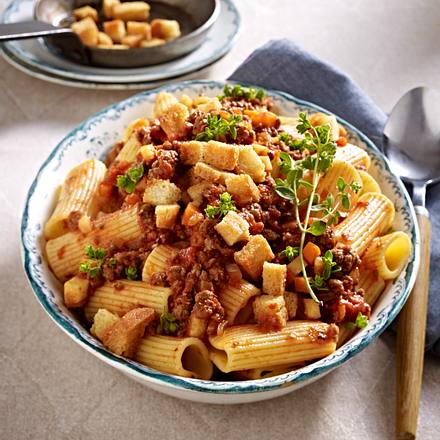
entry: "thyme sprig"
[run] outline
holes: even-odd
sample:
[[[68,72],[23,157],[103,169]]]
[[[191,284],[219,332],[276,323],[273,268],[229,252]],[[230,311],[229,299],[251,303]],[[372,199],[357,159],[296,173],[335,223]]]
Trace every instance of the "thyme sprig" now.
[[[198,134],[195,139],[198,141],[204,141],[217,140],[221,139],[225,137],[229,134],[231,138],[235,140],[237,136],[237,124],[243,120],[242,116],[233,114],[227,119],[225,119],[218,115],[207,114],[207,125],[204,130]]]

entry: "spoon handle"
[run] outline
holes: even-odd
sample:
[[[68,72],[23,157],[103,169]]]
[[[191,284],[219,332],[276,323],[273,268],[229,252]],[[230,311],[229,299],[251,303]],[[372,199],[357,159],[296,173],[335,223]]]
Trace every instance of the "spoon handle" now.
[[[414,287],[399,317],[397,336],[397,381],[396,422],[396,438],[400,440],[415,439],[416,435],[421,391],[423,367],[425,334],[429,286],[429,269],[430,257],[431,223],[429,217],[420,211],[417,215],[421,239],[420,266]]]

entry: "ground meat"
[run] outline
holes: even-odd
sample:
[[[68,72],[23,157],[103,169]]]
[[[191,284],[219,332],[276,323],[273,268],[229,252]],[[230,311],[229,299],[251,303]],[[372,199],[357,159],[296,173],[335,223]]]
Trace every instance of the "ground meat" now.
[[[340,275],[348,275],[351,271],[359,266],[361,262],[360,257],[349,248],[351,247],[344,245],[338,246],[332,249],[333,256],[333,260],[341,267]]]
[[[321,251],[322,255],[323,254],[328,250],[330,250],[334,248],[335,244],[334,233],[332,229],[328,227],[327,226],[325,231],[322,235],[318,236],[311,236],[311,241],[315,244],[320,247]]]
[[[248,128],[242,125],[237,125],[237,132],[236,136],[234,140],[237,144],[243,144],[248,145],[254,143],[256,140],[256,135],[254,131],[254,130]]]
[[[209,187],[203,192],[203,196],[206,200],[206,203],[212,205],[216,205],[218,204],[220,195],[226,191],[226,187],[220,184],[214,184]]]
[[[176,166],[178,162],[178,153],[173,150],[165,150],[163,149],[158,151],[157,155],[157,159],[153,162],[150,169],[148,173],[148,177],[156,179],[171,180],[175,176],[176,170]]]
[[[208,335],[212,335],[217,333],[217,329],[219,325],[224,321],[224,310],[216,295],[212,291],[208,290],[204,290],[196,294],[194,307],[192,312],[196,318],[208,320],[207,333]]]
[[[206,113],[203,112],[199,110],[196,110],[189,116],[188,121],[192,126],[192,131],[191,133],[194,139],[199,133],[200,133],[204,131],[207,125],[207,120]]]
[[[110,281],[114,281],[121,278],[126,278],[125,269],[129,267],[136,269],[137,279],[141,276],[143,265],[149,253],[146,249],[142,248],[131,250],[115,252],[111,247],[107,252],[107,257],[102,266],[102,275],[105,280]]]
[[[67,227],[69,230],[70,231],[75,231],[78,229],[78,225],[79,221],[83,215],[80,211],[71,211],[67,219]]]
[[[160,286],[164,287],[167,286],[167,276],[166,272],[157,272],[153,274],[152,274],[150,278],[150,283],[151,285]]]

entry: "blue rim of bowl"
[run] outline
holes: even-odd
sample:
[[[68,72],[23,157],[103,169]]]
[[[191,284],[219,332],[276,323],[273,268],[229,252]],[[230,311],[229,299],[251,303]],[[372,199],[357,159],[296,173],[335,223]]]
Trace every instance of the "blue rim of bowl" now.
[[[357,129],[341,118],[336,118],[363,142],[382,162],[388,173],[394,177],[394,185],[403,194],[404,210],[409,214],[412,224],[411,232],[414,249],[406,270],[404,289],[387,307],[378,314],[374,324],[361,331],[359,335],[342,346],[334,353],[301,369],[270,378],[245,381],[214,381],[186,378],[156,371],[133,361],[117,356],[100,346],[90,338],[86,338],[58,311],[51,305],[40,284],[33,276],[31,266],[31,250],[26,247],[25,236],[29,226],[29,205],[40,178],[45,169],[68,141],[74,138],[75,134],[112,111],[122,109],[131,103],[134,105],[143,98],[164,91],[174,92],[180,89],[198,86],[202,87],[221,88],[226,82],[195,80],[169,85],[137,94],[125,100],[107,107],[84,121],[67,135],[50,154],[39,170],[27,194],[21,225],[21,241],[24,270],[39,303],[59,327],[78,343],[105,362],[128,374],[149,382],[172,388],[205,393],[233,394],[265,392],[287,387],[320,376],[339,366],[364,349],[389,326],[403,306],[415,281],[419,262],[419,234],[414,209],[407,191],[401,181],[390,168],[388,161],[370,139]],[[316,105],[279,91],[266,89],[267,94],[289,101],[297,105],[328,113],[328,111]]]
[[[206,57],[185,67],[176,70],[170,75],[163,73],[158,76],[154,74],[154,78],[138,81],[146,83],[175,78],[184,75],[195,72],[212,64],[220,59],[228,53],[238,39],[241,27],[241,15],[232,0],[220,0],[219,16],[223,7],[226,6],[228,11],[234,15],[232,22],[234,25],[234,30],[231,38],[227,40],[227,43]],[[24,63],[39,69],[43,72],[51,73],[53,75],[63,75],[65,71],[71,73],[66,78],[78,81],[94,81],[99,84],[109,84],[116,83],[117,79],[114,81],[102,81],[95,79],[84,79],[82,73],[72,73],[69,69],[60,67],[53,67],[32,57],[27,56],[25,51],[19,47],[10,45],[6,42],[0,44],[0,51],[4,57],[5,53],[1,50],[2,46],[8,48],[9,52],[13,54]],[[10,15],[18,10],[19,5],[28,0],[13,0],[6,8],[1,17],[0,23],[10,23]],[[169,61],[168,64],[186,57],[184,57]],[[148,69],[148,66],[139,68],[137,69],[142,70]],[[212,25],[211,30],[217,24],[218,20]],[[92,75],[91,73],[85,73],[88,77]],[[104,72],[96,76],[104,76]],[[165,68],[161,71],[166,72]],[[125,75],[132,75],[128,73]],[[130,82],[125,83],[130,84]]]

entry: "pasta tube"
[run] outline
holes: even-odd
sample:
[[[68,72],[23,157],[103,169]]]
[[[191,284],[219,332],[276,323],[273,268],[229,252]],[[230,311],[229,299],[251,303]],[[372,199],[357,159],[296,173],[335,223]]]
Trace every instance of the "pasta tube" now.
[[[239,312],[245,308],[251,298],[261,293],[259,288],[248,282],[242,279],[239,285],[235,286],[228,285],[219,293],[219,299],[225,311],[226,320],[232,325],[234,323]]]
[[[61,281],[65,281],[71,276],[77,274],[80,262],[85,259],[84,250],[87,244],[104,247],[110,243],[123,245],[124,244],[137,239],[142,236],[142,231],[138,216],[138,206],[134,205],[128,209],[120,210],[94,221],[91,232],[85,235],[78,232],[70,232],[54,239],[48,241],[46,245],[46,251],[49,264],[56,277]]]
[[[356,168],[362,168],[368,170],[371,164],[371,160],[367,152],[362,149],[361,148],[351,144],[347,144],[346,146],[337,148],[336,153],[335,159],[341,160],[349,163]]]
[[[155,117],[158,118],[168,110],[168,108],[177,103],[178,103],[178,100],[171,94],[167,92],[160,92],[156,97],[154,108],[153,112]]]
[[[114,161],[121,162],[126,162],[130,163],[136,161],[136,155],[141,145],[135,134],[132,134],[126,142],[116,157]]]
[[[223,372],[227,373],[233,371],[244,370],[256,368],[266,368],[312,360],[329,355],[336,349],[336,343],[338,335],[338,329],[336,325],[319,322],[301,321],[291,321],[281,330],[277,332],[262,332],[257,325],[243,325],[230,327],[226,329],[223,335],[210,337],[210,342],[214,349],[210,353],[211,361]]]
[[[62,186],[60,195],[57,204],[53,213],[46,224],[44,231],[46,239],[52,239],[69,232],[68,223],[69,216],[72,214],[78,214],[79,219],[82,215],[87,215],[94,218],[98,210],[95,198],[96,190],[103,179],[106,172],[106,166],[102,162],[92,159],[84,162],[71,170],[67,176]]]
[[[376,180],[367,172],[362,170],[358,170],[358,172],[362,182],[362,189],[360,193],[360,195],[361,195],[368,192],[375,192],[380,193],[382,192],[380,187]]]
[[[287,365],[274,367],[270,369],[259,368],[240,371],[234,373],[234,376],[241,380],[255,380],[273,377],[293,371],[306,365],[304,363],[300,363],[295,365]]]
[[[142,276],[142,280],[146,282],[150,282],[152,275],[159,272],[164,272],[170,265],[170,261],[175,254],[176,250],[174,247],[166,245],[158,245],[149,255],[146,260],[143,269]]]
[[[99,309],[105,309],[121,317],[130,310],[137,307],[149,307],[155,310],[159,315],[168,311],[168,299],[172,293],[170,288],[149,285],[141,281],[120,280],[115,283],[108,282],[96,289],[89,299],[84,308],[86,318],[92,322],[95,315]]]
[[[378,271],[379,276],[386,280],[394,279],[398,276],[405,266],[410,256],[412,248],[411,240],[407,234],[401,231],[397,231],[374,239],[363,256],[362,261],[362,265],[367,269]]]
[[[212,376],[213,368],[206,345],[200,339],[191,337],[183,338],[179,338],[167,336],[149,336],[142,339],[134,356],[135,360],[152,368],[168,373],[185,377],[190,377],[208,380]]]
[[[351,246],[352,250],[356,252],[361,256],[374,238],[382,234],[389,229],[394,219],[395,211],[393,203],[384,195],[377,193],[366,193],[359,198],[357,203],[344,221],[334,227],[335,236],[338,241]]]

